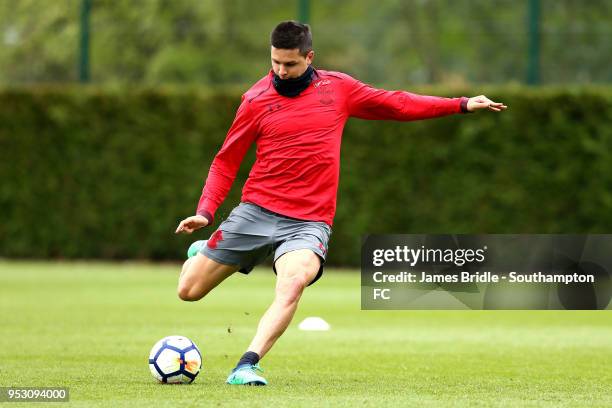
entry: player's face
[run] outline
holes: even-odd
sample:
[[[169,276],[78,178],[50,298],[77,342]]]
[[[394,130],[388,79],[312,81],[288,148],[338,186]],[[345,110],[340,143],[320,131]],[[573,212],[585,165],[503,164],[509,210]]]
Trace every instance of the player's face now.
[[[282,79],[296,78],[303,74],[311,63],[314,55],[314,51],[310,51],[306,56],[301,55],[298,49],[282,49],[271,46],[271,54],[272,68],[275,74],[279,76]]]

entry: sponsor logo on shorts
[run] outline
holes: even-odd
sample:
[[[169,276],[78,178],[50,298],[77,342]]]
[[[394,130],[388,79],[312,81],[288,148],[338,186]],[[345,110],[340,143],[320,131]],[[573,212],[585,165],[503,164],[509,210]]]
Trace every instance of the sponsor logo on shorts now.
[[[321,243],[319,243],[319,249],[324,253],[322,254],[326,254],[326,250],[323,244]]]
[[[216,249],[218,245],[219,242],[223,240],[222,230],[218,230],[213,233],[213,234],[209,239],[207,242],[207,246],[211,249]]]

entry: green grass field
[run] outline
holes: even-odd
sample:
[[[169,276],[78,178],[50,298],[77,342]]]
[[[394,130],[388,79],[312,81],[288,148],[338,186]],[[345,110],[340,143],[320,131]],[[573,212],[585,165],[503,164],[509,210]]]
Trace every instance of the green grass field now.
[[[240,387],[224,385],[227,374],[249,343],[261,315],[273,297],[274,274],[265,267],[248,276],[234,275],[199,303],[182,303],[175,294],[179,265],[132,264],[0,262],[0,386],[66,386],[70,388],[70,406],[171,406],[316,406],[612,406],[612,314],[608,311],[360,311],[359,274],[329,270],[315,286],[307,289],[292,325],[262,362],[269,387]],[[194,384],[178,386],[156,384],[147,366],[148,351],[157,340],[172,333],[188,336],[200,347],[204,360],[203,370]],[[296,325],[306,316],[321,316],[333,326],[329,332],[300,332]],[[37,403],[36,407],[62,405]]]

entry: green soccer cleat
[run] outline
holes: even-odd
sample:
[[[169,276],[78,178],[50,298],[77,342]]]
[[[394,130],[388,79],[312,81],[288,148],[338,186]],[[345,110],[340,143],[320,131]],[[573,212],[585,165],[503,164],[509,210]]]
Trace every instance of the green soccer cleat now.
[[[206,244],[208,240],[200,240],[193,242],[190,246],[187,252],[187,258],[191,258],[197,255],[200,251]]]
[[[256,373],[257,370],[263,372],[263,371],[258,364],[254,365],[245,364],[235,368],[228,377],[226,381],[227,384],[236,385],[245,385],[260,386],[267,385],[267,381]]]

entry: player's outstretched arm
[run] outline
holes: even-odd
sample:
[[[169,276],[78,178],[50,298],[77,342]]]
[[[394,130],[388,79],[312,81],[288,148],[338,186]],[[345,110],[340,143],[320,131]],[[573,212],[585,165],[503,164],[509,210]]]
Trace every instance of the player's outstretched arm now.
[[[208,225],[208,221],[207,218],[201,215],[194,215],[196,216],[191,216],[181,221],[178,226],[175,232],[177,234],[182,232],[183,233],[190,234],[196,230],[204,227]]]
[[[488,109],[492,111],[498,112],[507,108],[507,106],[502,103],[492,101],[484,95],[480,95],[478,96],[469,98],[467,104],[467,109],[470,113],[480,109]]]
[[[473,112],[480,109],[487,109],[498,112],[507,108],[503,103],[494,102],[483,95],[473,97],[449,98],[416,94],[405,91],[390,91],[374,88],[346,75],[344,83],[347,94],[347,107],[349,116],[370,120],[390,120],[407,121],[429,119],[460,113]]]

